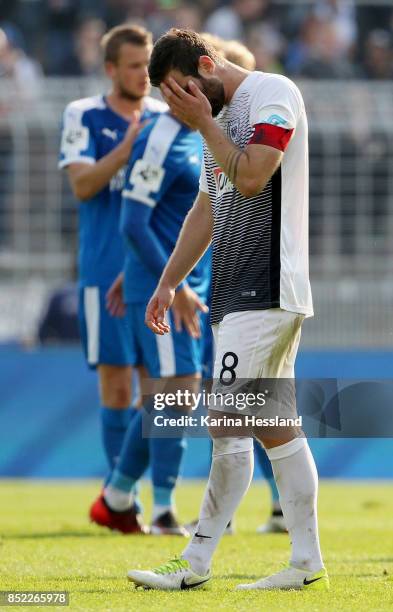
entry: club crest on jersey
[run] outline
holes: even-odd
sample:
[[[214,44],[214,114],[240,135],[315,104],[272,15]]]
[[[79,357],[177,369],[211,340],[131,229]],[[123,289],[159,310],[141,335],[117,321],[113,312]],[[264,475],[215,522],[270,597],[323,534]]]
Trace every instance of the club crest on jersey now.
[[[218,198],[225,194],[230,192],[234,189],[233,185],[221,168],[218,167],[213,170],[216,182],[217,198]]]
[[[237,143],[238,137],[239,139],[240,129],[240,119],[238,118],[231,121],[228,124],[228,128],[227,128],[230,139],[235,143]]]

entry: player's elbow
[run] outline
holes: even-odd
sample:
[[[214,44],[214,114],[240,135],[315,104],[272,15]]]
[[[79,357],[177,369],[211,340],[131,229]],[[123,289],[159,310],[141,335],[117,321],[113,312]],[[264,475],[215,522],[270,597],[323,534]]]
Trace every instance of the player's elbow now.
[[[72,190],[75,197],[77,199],[81,201],[86,201],[90,199],[93,195],[89,186],[82,182],[75,182],[72,186]]]
[[[261,179],[249,178],[244,178],[237,187],[241,194],[246,198],[251,198],[256,196],[261,193],[265,186],[265,182],[261,183]]]

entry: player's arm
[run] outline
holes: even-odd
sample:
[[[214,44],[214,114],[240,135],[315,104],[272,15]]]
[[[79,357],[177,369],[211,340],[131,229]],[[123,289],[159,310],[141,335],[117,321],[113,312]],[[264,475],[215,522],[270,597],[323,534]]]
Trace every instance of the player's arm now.
[[[182,89],[173,79],[169,79],[167,84],[162,85],[163,94],[173,113],[182,121],[186,123],[191,127],[200,131],[217,163],[223,170],[238,191],[248,198],[255,196],[262,191],[281,163],[283,155],[294,130],[274,125],[259,123],[255,126],[254,133],[248,145],[243,149],[239,148],[230,141],[212,117],[210,103],[194,82],[190,81],[188,85],[190,93]]]
[[[251,198],[261,193],[281,163],[283,156],[283,150],[254,141],[242,149],[232,143],[212,118],[203,128],[201,132],[209,149],[217,162],[231,182],[244,197]],[[283,129],[276,126],[276,130],[280,131]]]
[[[157,334],[161,335],[169,331],[169,326],[165,321],[165,316],[174,299],[176,288],[188,275],[206,251],[212,241],[213,221],[212,209],[208,194],[200,191],[194,204],[185,220],[175,248],[165,267],[158,285],[147,307],[145,321],[148,327]],[[202,309],[207,312],[207,307]]]
[[[163,248],[154,231],[150,225],[150,220],[153,212],[153,208],[147,205],[123,196],[123,207],[120,230],[124,234],[148,269],[159,279],[164,269],[168,259],[168,255]]]
[[[134,116],[126,132],[124,139],[118,144],[116,148],[93,164],[79,163],[71,163],[67,168],[70,182],[72,190],[76,198],[82,201],[91,199],[105,187],[116,173],[128,162],[132,149],[133,144],[142,127],[139,113],[134,112]]]
[[[88,200],[96,195],[109,183],[111,179],[128,161],[134,141],[140,130],[144,126],[140,122],[140,114],[135,112],[124,138],[117,147],[101,159],[97,160],[97,151],[94,131],[91,126],[88,115],[72,104],[66,108],[63,119],[62,137],[59,167],[67,169],[72,190],[76,198],[82,201]]]
[[[186,217],[174,250],[164,270],[160,281],[160,285],[165,285],[174,289],[185,279],[201,258],[211,243],[213,228],[213,220],[212,209],[209,196],[206,192],[199,191],[196,201]]]

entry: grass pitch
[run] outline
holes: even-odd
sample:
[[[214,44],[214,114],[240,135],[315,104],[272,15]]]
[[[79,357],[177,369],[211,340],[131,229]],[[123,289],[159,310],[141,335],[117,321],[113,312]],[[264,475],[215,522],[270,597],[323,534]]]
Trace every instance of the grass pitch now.
[[[331,581],[331,592],[235,592],[234,588],[239,582],[250,581],[278,570],[288,556],[289,544],[287,535],[260,536],[255,533],[256,526],[266,518],[268,506],[268,494],[265,486],[255,482],[242,504],[236,518],[236,535],[224,537],[214,561],[214,579],[202,590],[168,593],[136,590],[125,578],[127,569],[132,567],[151,568],[181,552],[185,540],[173,537],[126,536],[111,533],[89,524],[86,517],[87,509],[99,490],[99,482],[56,482],[0,481],[0,590],[66,590],[70,592],[70,610],[128,611],[168,611],[185,612],[190,610],[265,611],[372,611],[393,609],[393,487],[388,484],[322,483],[320,490],[320,521],[322,546]],[[179,514],[185,521],[196,517],[204,485],[184,483],[179,488],[177,495]],[[149,512],[149,488],[146,484],[143,490],[147,516]],[[27,609],[14,606],[6,609]]]

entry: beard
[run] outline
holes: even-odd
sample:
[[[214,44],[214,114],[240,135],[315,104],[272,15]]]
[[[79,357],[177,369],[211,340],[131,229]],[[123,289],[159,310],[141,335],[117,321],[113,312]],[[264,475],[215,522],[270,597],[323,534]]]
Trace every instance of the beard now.
[[[135,102],[141,100],[144,96],[146,94],[136,94],[130,91],[125,88],[120,84],[119,85],[119,93],[121,97],[129,101]]]
[[[217,117],[220,112],[225,104],[225,92],[223,84],[221,80],[216,77],[214,77],[207,79],[203,77],[199,77],[202,85],[202,91],[209,101],[212,109],[212,116]]]

